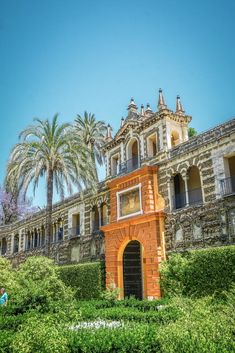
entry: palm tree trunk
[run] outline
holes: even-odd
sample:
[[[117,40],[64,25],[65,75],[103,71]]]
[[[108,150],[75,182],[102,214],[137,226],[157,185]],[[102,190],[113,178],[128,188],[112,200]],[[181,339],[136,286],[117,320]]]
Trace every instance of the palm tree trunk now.
[[[52,216],[53,196],[53,172],[51,169],[48,171],[47,178],[47,200],[46,219],[46,231],[47,229],[46,236],[46,252],[48,255],[52,236]]]
[[[94,149],[93,145],[91,148],[91,155],[92,161],[94,165],[95,171],[95,177],[97,182],[99,181],[98,176],[98,174],[96,164]]]

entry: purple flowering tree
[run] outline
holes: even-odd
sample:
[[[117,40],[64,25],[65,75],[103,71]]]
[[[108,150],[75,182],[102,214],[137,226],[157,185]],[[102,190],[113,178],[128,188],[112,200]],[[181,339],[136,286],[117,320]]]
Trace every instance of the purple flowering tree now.
[[[0,224],[3,225],[11,223],[14,220],[19,219],[23,219],[31,215],[37,211],[38,211],[38,207],[33,207],[30,200],[29,199],[25,199],[19,195],[16,201],[16,198],[12,193],[8,192],[3,188],[0,185]]]

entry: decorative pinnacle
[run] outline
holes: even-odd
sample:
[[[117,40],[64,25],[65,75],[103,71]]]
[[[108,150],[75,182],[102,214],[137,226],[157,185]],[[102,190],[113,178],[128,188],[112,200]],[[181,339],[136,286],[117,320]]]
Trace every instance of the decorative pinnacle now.
[[[144,109],[144,105],[142,103],[141,108],[141,109],[140,113],[143,117],[145,113]]]
[[[112,129],[109,123],[107,126],[107,129],[106,140],[110,141],[111,139],[112,141]]]
[[[160,111],[167,108],[166,104],[165,103],[161,87],[159,90],[158,106],[158,110]]]
[[[124,125],[125,121],[124,117],[122,117],[121,120],[121,127]]]
[[[136,112],[138,107],[137,106],[134,101],[134,98],[131,98],[130,103],[131,104],[129,104],[127,109],[128,109],[129,112],[130,110]]]
[[[150,105],[148,102],[146,105],[146,109],[145,113],[148,114],[152,114],[153,113],[150,107]]]
[[[180,97],[181,96],[177,95],[176,100],[176,113],[180,115],[184,115],[185,112],[181,103]]]

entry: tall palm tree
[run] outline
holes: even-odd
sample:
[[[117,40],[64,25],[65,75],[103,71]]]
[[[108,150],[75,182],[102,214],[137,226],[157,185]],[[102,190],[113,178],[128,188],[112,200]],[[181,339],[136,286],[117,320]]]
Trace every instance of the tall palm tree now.
[[[13,147],[8,163],[7,178],[10,184],[17,181],[19,190],[25,194],[30,184],[32,184],[34,193],[38,185],[39,179],[46,176],[47,204],[47,244],[50,240],[51,236],[52,210],[54,185],[61,198],[64,198],[65,188],[71,193],[74,184],[80,189],[84,186],[94,186],[95,178],[94,167],[87,148],[83,142],[76,139],[76,145],[72,136],[72,130],[70,124],[58,124],[58,113],[53,118],[51,123],[49,120],[34,119],[36,124],[29,126],[20,133],[19,137],[21,141]]]
[[[98,181],[98,176],[96,166],[96,160],[100,166],[104,161],[104,156],[102,150],[103,146],[105,142],[107,128],[104,121],[97,121],[94,114],[89,113],[89,115],[86,110],[83,117],[78,114],[75,120],[75,129],[77,136],[83,140],[87,146],[90,151],[92,160],[95,168],[96,174],[96,178]]]

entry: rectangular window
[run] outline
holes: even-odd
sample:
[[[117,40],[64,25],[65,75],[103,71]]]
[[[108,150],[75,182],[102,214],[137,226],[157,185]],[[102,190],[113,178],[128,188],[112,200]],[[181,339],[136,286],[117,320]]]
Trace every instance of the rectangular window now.
[[[137,186],[135,186],[123,191],[117,193],[118,216],[118,219],[121,219],[136,215],[141,214],[143,213],[142,209],[141,194],[141,189],[140,184]]]

